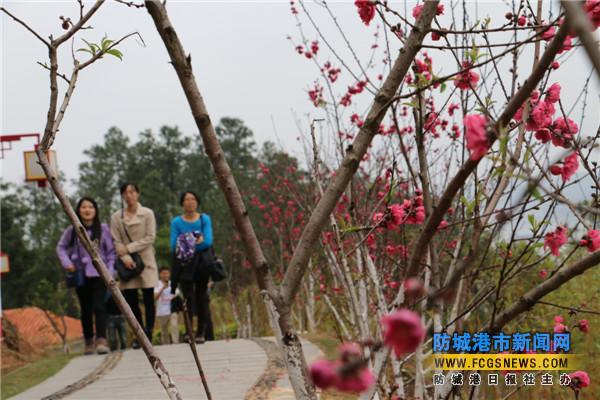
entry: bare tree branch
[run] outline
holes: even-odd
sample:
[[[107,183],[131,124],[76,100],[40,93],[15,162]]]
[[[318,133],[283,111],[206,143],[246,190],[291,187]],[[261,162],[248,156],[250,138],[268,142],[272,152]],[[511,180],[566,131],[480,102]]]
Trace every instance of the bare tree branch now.
[[[498,316],[493,322],[492,327],[492,331],[496,332],[520,314],[530,309],[542,298],[578,275],[582,274],[587,270],[599,264],[600,264],[600,251],[596,251],[571,265],[560,270],[553,276],[529,291],[522,295],[518,302]]]
[[[81,64],[78,69],[81,70],[85,68],[100,58],[101,58],[106,54],[112,49],[125,40],[129,37],[137,35],[144,45],[145,44],[141,35],[137,32],[133,32],[124,36],[118,40],[114,42],[105,49],[100,51],[95,54],[88,60]]]
[[[42,37],[26,23],[8,11],[3,7],[0,7],[0,8],[3,12],[9,16],[18,23],[22,25],[38,39],[44,43],[47,47],[50,47],[50,43]]]
[[[82,28],[85,23],[91,18],[105,1],[106,0],[97,0],[91,8],[81,17],[77,23],[73,24],[67,32],[56,39],[50,40],[53,46],[57,47],[70,38],[78,31]]]

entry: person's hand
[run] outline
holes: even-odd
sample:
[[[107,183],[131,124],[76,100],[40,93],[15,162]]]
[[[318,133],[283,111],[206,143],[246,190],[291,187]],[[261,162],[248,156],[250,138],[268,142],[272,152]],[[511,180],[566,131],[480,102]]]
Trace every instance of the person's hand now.
[[[129,253],[125,245],[121,244],[117,244],[119,245],[116,245],[116,251],[118,256],[121,257]]]
[[[196,244],[200,244],[203,243],[204,239],[203,235],[201,234],[197,237],[196,242]]]
[[[133,259],[129,257],[123,261],[124,264],[126,268],[130,269],[134,269],[136,265]]]
[[[71,273],[76,271],[76,269],[74,265],[72,264],[70,265],[66,268],[66,271]]]

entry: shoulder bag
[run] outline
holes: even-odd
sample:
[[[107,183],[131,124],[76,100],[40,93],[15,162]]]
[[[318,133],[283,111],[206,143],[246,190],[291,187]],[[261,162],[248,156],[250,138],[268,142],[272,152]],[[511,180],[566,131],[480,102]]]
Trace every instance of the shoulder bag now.
[[[119,256],[115,263],[115,268],[119,276],[120,280],[126,282],[131,280],[141,274],[145,267],[145,266],[141,257],[137,252],[133,253],[128,254],[133,260],[136,266],[132,269],[127,268]],[[121,214],[121,223],[124,231],[130,243],[133,241],[127,231],[124,220],[124,209],[122,209]]]
[[[224,264],[221,258],[220,258],[215,255],[214,246],[212,246],[203,252],[206,257],[202,257],[203,263],[203,269],[206,269],[209,275],[211,280],[214,282],[222,281],[227,276]],[[203,221],[202,219],[204,214],[201,214],[200,218],[201,226],[203,232]]]

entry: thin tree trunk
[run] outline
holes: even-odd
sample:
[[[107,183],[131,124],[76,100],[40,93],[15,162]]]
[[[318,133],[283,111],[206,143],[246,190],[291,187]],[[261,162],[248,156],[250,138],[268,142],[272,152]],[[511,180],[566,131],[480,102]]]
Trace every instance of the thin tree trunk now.
[[[312,333],[316,331],[315,314],[315,310],[314,289],[315,285],[314,281],[314,277],[309,273],[307,278],[306,287],[306,299],[305,308],[307,320],[307,327],[308,331]],[[309,269],[313,269],[310,266]]]
[[[342,334],[345,340],[350,340],[352,336],[350,334],[346,326],[339,313],[335,307],[332,303],[331,300],[327,294],[323,294],[323,298],[327,306],[328,306],[332,313],[338,325],[342,331]]]
[[[151,16],[167,50],[189,104],[193,116],[202,138],[205,150],[214,169],[217,181],[224,194],[234,221],[252,265],[261,292],[266,291],[268,296],[267,308],[275,306],[276,314],[269,310],[271,326],[274,333],[281,332],[281,343],[291,383],[297,399],[316,399],[316,391],[308,376],[308,370],[299,338],[292,328],[290,317],[290,308],[291,296],[282,296],[273,283],[267,262],[251,222],[240,192],[217,138],[215,130],[194,77],[190,56],[186,54],[166,11],[164,4],[157,0],[147,0],[144,5]]]

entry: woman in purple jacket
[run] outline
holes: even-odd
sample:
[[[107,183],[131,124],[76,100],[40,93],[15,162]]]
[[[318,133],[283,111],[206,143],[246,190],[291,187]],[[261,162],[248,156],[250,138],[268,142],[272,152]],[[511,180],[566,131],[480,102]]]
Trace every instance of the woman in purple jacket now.
[[[106,340],[107,314],[105,302],[106,288],[93,264],[90,256],[77,237],[72,226],[69,226],[62,235],[56,250],[61,263],[66,271],[72,273],[80,271],[84,277],[75,289],[80,303],[82,328],[85,340],[85,354],[91,354],[95,351],[99,354],[105,354],[109,352]],[[114,245],[108,225],[100,223],[98,206],[94,199],[88,197],[84,197],[79,200],[76,209],[76,213],[80,221],[86,229],[92,241],[96,241],[100,255],[112,275],[114,269],[114,264],[116,256]],[[95,342],[94,339],[94,316],[95,318]]]

